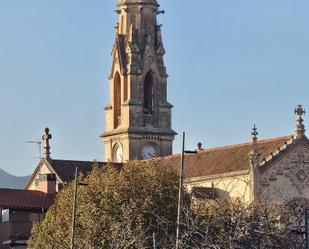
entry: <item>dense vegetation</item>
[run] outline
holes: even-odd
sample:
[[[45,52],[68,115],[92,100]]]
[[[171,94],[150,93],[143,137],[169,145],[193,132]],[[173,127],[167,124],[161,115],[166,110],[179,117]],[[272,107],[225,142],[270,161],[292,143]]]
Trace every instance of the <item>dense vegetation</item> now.
[[[147,162],[130,162],[120,171],[111,166],[104,168],[95,167],[92,173],[88,177],[80,176],[79,182],[87,182],[88,186],[78,186],[75,249],[87,249],[140,249],[153,248],[153,234],[155,234],[158,248],[166,249],[175,248],[175,239],[178,186],[178,176],[174,171],[165,167],[154,161]],[[303,209],[307,203],[295,202],[284,205],[274,205],[258,204],[244,205],[241,200],[227,201],[213,201],[196,207],[186,195],[184,207],[182,211],[181,238],[180,248],[185,249],[295,249],[303,249]],[[70,248],[72,212],[73,186],[70,185],[59,193],[54,204],[47,213],[43,222],[34,226],[29,244],[29,249],[63,249]]]
[[[170,236],[174,234],[177,208],[178,178],[177,173],[152,162],[130,162],[121,171],[111,166],[102,169],[96,166],[92,173],[84,179],[81,176],[79,181],[87,182],[88,186],[78,186],[76,226],[76,241],[75,248],[134,248],[139,249],[148,248],[152,245],[153,232],[159,238],[161,247],[169,246],[170,242]],[[73,188],[71,184],[59,194],[54,205],[48,211],[42,224],[34,226],[32,236],[29,242],[29,249],[43,249],[47,248],[60,249],[69,248],[70,244]]]

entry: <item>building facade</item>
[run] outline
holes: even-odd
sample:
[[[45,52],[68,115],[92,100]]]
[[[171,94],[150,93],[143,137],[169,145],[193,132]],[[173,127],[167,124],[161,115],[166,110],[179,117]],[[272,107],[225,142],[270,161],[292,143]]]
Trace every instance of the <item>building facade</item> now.
[[[184,160],[186,181],[187,189],[199,198],[229,200],[240,199],[247,203],[256,201],[270,203],[284,203],[299,199],[309,199],[309,141],[305,133],[305,127],[303,123],[304,108],[300,105],[295,109],[296,119],[296,124],[295,133],[292,135],[262,140],[258,140],[258,133],[255,125],[252,131],[252,141],[245,143],[216,148],[203,149],[197,150],[197,154],[186,154]],[[180,161],[180,155],[175,155],[160,159],[165,166],[178,168]]]
[[[42,221],[47,210],[52,204],[55,196],[52,194],[48,194],[41,191],[35,191],[12,189],[0,189],[0,210],[1,214],[0,223],[0,249],[27,249],[27,242],[30,235],[33,224]]]

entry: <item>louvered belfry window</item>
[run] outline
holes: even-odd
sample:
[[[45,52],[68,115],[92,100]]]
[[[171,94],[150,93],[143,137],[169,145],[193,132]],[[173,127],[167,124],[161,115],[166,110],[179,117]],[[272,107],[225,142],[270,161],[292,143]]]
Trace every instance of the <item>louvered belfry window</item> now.
[[[152,114],[154,110],[154,81],[153,76],[151,72],[148,72],[146,76],[144,82],[144,112],[147,114]]]

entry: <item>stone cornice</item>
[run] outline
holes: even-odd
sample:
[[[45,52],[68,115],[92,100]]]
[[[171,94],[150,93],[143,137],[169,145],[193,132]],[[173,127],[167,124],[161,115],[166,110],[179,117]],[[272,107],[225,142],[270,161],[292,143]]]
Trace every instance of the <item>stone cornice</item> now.
[[[128,134],[132,133],[137,134],[150,134],[148,133],[159,135],[169,135],[174,136],[178,134],[173,130],[172,129],[156,128],[152,128],[142,127],[140,128],[134,127],[132,128],[116,129],[111,131],[105,132],[101,135],[102,138],[106,137],[123,134]]]

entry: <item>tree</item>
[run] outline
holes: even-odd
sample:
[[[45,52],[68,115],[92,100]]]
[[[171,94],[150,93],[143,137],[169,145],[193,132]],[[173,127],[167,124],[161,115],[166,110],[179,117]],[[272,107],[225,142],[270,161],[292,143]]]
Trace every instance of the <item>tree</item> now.
[[[104,168],[95,167],[89,176],[80,176],[78,181],[86,181],[89,186],[79,186],[78,191],[76,221],[76,241],[75,248],[111,248],[115,249],[120,248],[140,249],[152,247],[152,235],[155,233],[158,241],[158,248],[172,248],[175,236],[175,225],[177,209],[178,175],[174,170],[165,167],[155,161],[142,161],[140,162],[128,162],[121,171],[110,165]],[[47,213],[43,222],[33,228],[32,235],[28,243],[30,249],[62,249],[69,248],[72,206],[73,187],[70,183],[66,188],[59,193],[54,204]]]
[[[303,211],[306,206],[304,202],[295,201],[284,205],[260,203],[245,204],[240,200],[219,201],[207,202],[207,205],[197,210],[191,209],[187,210],[184,221],[183,228],[181,248],[186,249],[249,249],[302,249],[304,241],[303,234],[301,233],[303,226]]]
[[[171,168],[166,168],[157,161],[129,162],[120,170],[110,165],[104,168],[95,167],[92,173],[88,176],[80,176],[79,181],[87,182],[87,187],[82,186],[78,188],[76,227],[76,239],[75,248],[100,249],[141,249],[152,248],[153,232],[157,236],[158,248],[171,249],[175,247],[175,240],[178,188],[178,174]],[[181,249],[188,249],[280,249],[303,249],[303,209],[309,206],[307,200],[296,200],[285,205],[260,203],[244,203],[240,200],[208,200],[204,203],[190,202],[189,195],[185,195],[181,223]],[[59,193],[54,204],[47,213],[46,217],[41,224],[34,226],[29,244],[29,249],[65,249],[70,247],[70,239],[73,187],[70,183],[64,190]]]

